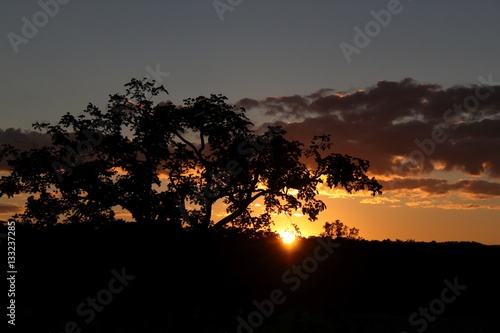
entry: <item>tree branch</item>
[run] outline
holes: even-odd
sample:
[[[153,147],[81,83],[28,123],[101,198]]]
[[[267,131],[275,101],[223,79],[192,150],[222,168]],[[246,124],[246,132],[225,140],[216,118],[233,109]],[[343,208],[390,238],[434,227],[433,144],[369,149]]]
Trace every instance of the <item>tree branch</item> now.
[[[202,164],[207,168],[208,168],[208,163],[205,159],[201,153],[202,149],[200,150],[196,149],[196,147],[190,142],[186,139],[176,130],[174,130],[175,135],[184,143],[189,146],[196,155]]]
[[[221,228],[246,211],[246,210],[251,203],[261,196],[262,196],[268,192],[263,190],[258,193],[252,197],[251,197],[243,204],[237,209],[229,215],[223,218],[216,223],[212,228],[212,229],[217,230]]]

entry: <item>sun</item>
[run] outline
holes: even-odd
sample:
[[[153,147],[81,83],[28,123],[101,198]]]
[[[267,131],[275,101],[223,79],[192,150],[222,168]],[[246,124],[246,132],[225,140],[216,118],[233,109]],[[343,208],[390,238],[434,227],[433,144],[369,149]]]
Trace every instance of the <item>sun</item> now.
[[[294,242],[296,237],[295,236],[294,234],[288,231],[283,231],[279,233],[282,240],[285,244],[290,244]]]

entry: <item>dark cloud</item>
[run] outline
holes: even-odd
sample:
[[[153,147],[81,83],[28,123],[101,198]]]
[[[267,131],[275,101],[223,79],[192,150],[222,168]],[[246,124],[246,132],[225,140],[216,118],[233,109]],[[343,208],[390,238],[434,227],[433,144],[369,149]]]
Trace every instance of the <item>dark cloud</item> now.
[[[308,107],[309,103],[308,98],[297,95],[293,96],[275,97],[268,97],[260,103],[260,106],[264,108],[266,115],[284,115],[299,116],[303,116]]]
[[[416,174],[429,173],[437,168],[447,170],[459,170],[474,175],[487,174],[494,177],[500,177],[500,86],[456,86],[444,89],[438,84],[419,83],[407,77],[400,82],[382,81],[367,89],[348,93],[335,92],[323,89],[315,93],[303,96],[293,96],[269,97],[259,101],[257,108],[261,108],[264,113],[284,122],[290,137],[307,143],[313,135],[327,133],[332,135],[336,151],[371,160],[371,170],[378,174]]]
[[[396,178],[387,182],[385,187],[392,190],[409,189],[407,190],[419,189],[430,194],[437,195],[442,195],[454,191],[471,194],[479,198],[483,198],[500,197],[500,183],[486,181],[484,180],[460,180],[454,183],[450,183],[446,180],[442,179],[426,179],[404,178]]]
[[[249,110],[259,105],[259,102],[256,100],[248,98],[244,98],[237,102],[235,106],[238,108],[242,107],[246,109],[247,110]]]
[[[462,180],[450,185],[450,188],[454,190],[461,190],[467,193],[475,194],[487,197],[500,197],[500,183],[495,183],[482,180]]]
[[[317,99],[321,97],[333,94],[336,91],[333,89],[327,88],[323,88],[307,96],[307,98],[312,99]]]

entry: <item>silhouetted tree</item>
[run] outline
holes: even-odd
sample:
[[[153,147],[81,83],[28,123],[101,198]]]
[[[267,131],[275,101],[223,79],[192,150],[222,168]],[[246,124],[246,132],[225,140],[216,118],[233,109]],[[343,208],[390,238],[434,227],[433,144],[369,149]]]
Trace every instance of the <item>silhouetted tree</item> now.
[[[333,222],[326,222],[323,227],[324,231],[319,235],[323,237],[340,238],[357,239],[362,239],[359,235],[359,229],[354,227],[350,228],[338,219]]]
[[[348,193],[367,189],[372,195],[381,194],[382,185],[366,175],[369,165],[368,161],[346,155],[328,153],[331,147],[329,135],[315,136],[307,149],[301,142],[286,140],[283,128],[270,126],[265,133],[258,134],[253,130],[243,108],[238,110],[225,103],[226,98],[220,95],[185,99],[183,106],[175,106],[170,101],[154,105],[151,99],[161,93],[168,93],[163,87],[147,81],[134,79],[126,85],[126,93],[111,95],[106,113],[90,103],[82,115],[75,117],[67,112],[55,126],[48,123],[34,123],[34,128],[51,136],[52,146],[24,151],[5,145],[0,151],[0,159],[5,158],[12,169],[11,174],[0,179],[0,196],[29,193],[24,214],[14,216],[26,222],[50,225],[61,222],[94,221],[115,221],[114,209],[120,207],[130,212],[135,221],[145,223],[167,221],[181,227],[200,230],[228,228],[244,230],[269,230],[272,213],[288,213],[300,209],[312,222],[326,206],[317,196],[319,184],[325,182],[328,187],[343,187]],[[215,202],[225,203],[227,215],[217,220],[213,213]],[[265,212],[256,216],[249,205],[258,199],[263,199]],[[308,168],[304,161],[308,158],[315,168]]]

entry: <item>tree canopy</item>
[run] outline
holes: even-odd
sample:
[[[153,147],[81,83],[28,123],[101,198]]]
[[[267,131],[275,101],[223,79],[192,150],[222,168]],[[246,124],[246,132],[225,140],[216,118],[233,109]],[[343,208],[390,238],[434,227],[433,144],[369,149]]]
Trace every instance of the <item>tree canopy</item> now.
[[[363,239],[359,235],[359,229],[354,227],[350,228],[338,219],[333,222],[325,222],[323,227],[325,231],[320,234],[320,236],[325,237],[338,238],[359,239]]]
[[[362,190],[370,191],[372,195],[381,194],[382,187],[376,179],[367,175],[369,162],[360,158],[331,152],[330,135],[314,136],[308,147],[298,141],[287,139],[285,130],[279,126],[269,126],[265,132],[257,133],[243,108],[238,109],[226,103],[227,98],[221,95],[185,99],[183,105],[177,106],[168,101],[154,105],[153,97],[168,93],[163,86],[157,86],[154,81],[132,79],[126,86],[126,93],[110,95],[106,113],[90,103],[82,115],[65,114],[56,125],[36,122],[33,128],[51,136],[52,145],[25,151],[5,144],[0,150],[0,159],[6,159],[11,170],[10,175],[0,178],[0,196],[12,196],[23,193],[29,194],[24,213],[13,216],[20,221],[44,225],[77,222],[103,223],[117,220],[115,208],[121,208],[129,212],[135,221],[140,223],[163,222],[182,228],[201,230],[235,229],[241,231],[267,231],[272,224],[272,213],[291,213],[298,209],[313,222],[327,206],[318,197],[318,187],[322,182],[330,188],[339,187],[350,193]],[[226,215],[219,218],[213,213],[216,203],[222,203],[226,210]],[[252,203],[259,199],[263,201],[263,213],[256,214],[252,209]]]

